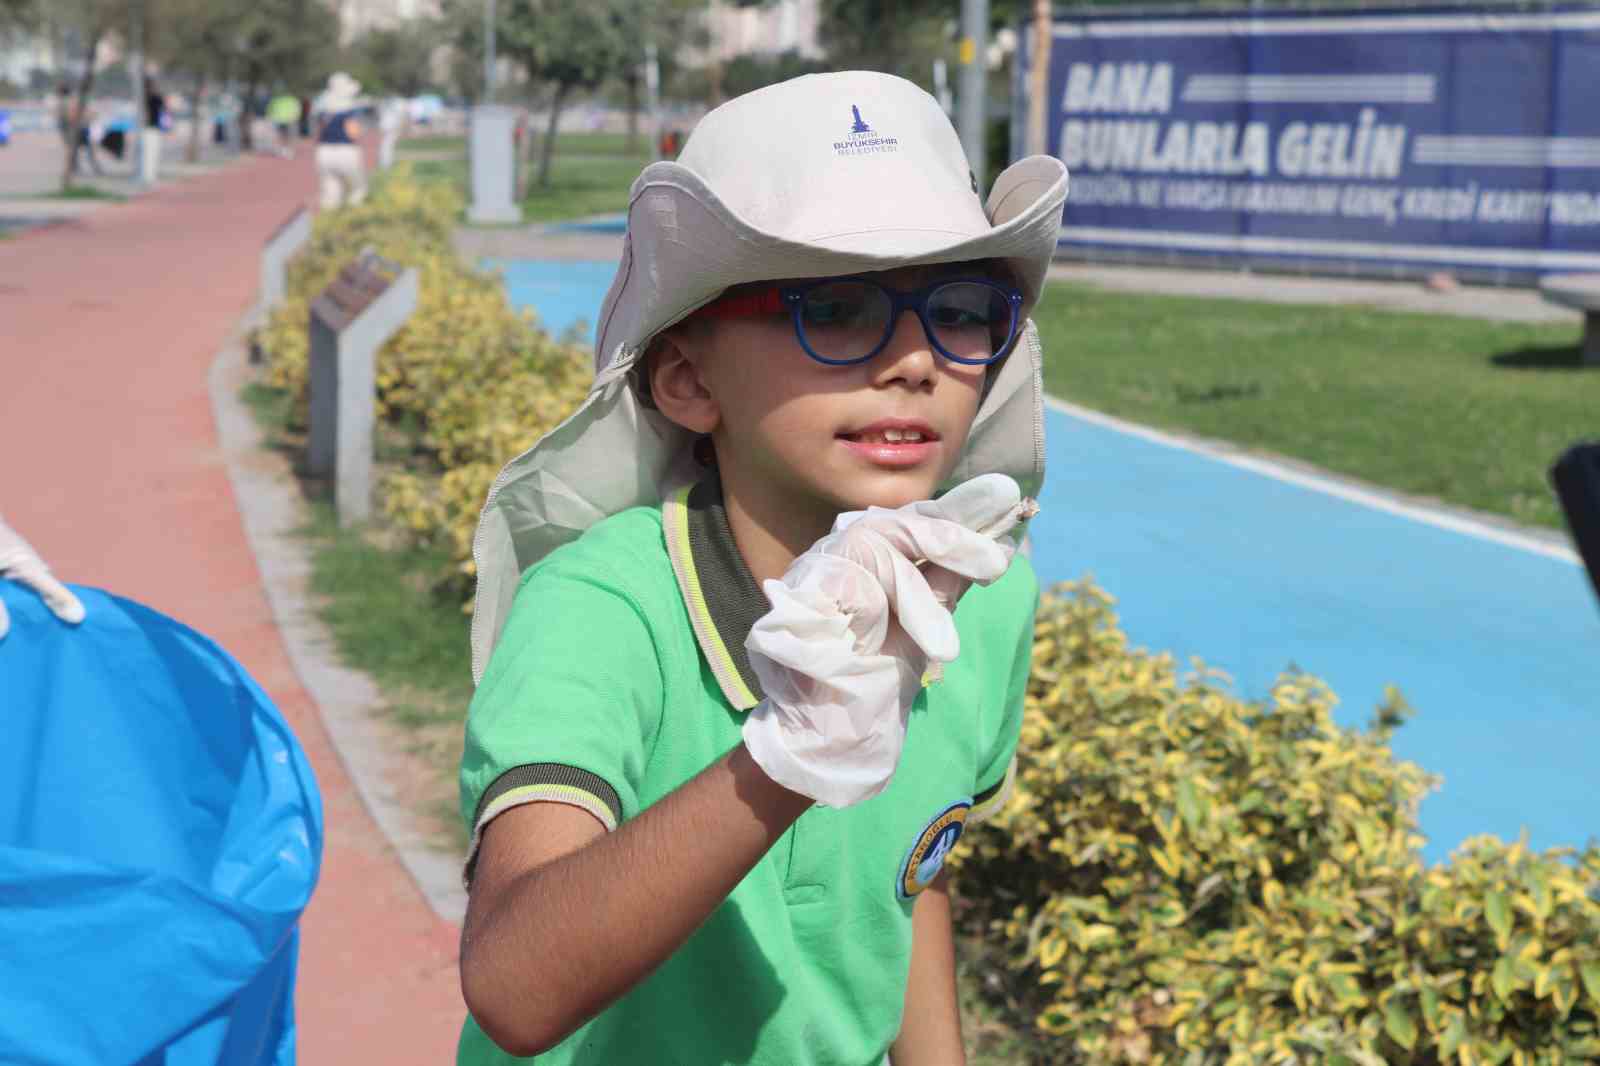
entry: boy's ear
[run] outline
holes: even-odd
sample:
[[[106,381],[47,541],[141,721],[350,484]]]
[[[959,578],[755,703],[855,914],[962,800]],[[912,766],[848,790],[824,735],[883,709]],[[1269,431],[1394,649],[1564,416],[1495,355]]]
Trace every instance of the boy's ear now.
[[[645,370],[651,401],[668,419],[694,433],[709,434],[720,425],[720,410],[703,377],[697,352],[677,333],[670,331],[658,336],[647,354]]]

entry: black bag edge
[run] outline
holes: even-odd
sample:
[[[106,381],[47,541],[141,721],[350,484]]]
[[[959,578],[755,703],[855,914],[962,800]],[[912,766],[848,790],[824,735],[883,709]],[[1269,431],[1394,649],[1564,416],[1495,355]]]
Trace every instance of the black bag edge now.
[[[1600,440],[1576,443],[1567,449],[1550,468],[1551,480],[1572,536],[1598,597],[1600,597]]]

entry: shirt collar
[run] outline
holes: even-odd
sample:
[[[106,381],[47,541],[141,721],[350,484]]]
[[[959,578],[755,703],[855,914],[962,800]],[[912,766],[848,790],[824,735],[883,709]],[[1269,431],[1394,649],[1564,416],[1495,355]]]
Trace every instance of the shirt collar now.
[[[744,643],[755,622],[769,610],[768,600],[740,554],[728,522],[720,479],[714,470],[698,483],[672,491],[663,502],[663,527],[669,556],[701,651],[728,702],[738,711],[755,708],[764,695],[749,662]]]

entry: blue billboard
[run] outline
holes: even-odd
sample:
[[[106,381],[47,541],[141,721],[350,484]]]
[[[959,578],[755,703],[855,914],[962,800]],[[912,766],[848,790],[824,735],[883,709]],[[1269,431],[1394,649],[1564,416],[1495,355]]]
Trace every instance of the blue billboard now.
[[[1387,272],[1445,269],[1530,282],[1543,273],[1600,270],[1600,6],[1529,8],[1463,10],[1235,12],[1173,16],[1075,16],[1055,21],[1049,71],[1047,150],[1067,163],[1072,179],[1059,245],[1062,253],[1219,258],[1245,263],[1311,263]],[[1033,59],[1033,33],[1025,31],[1015,100],[1021,101]]]

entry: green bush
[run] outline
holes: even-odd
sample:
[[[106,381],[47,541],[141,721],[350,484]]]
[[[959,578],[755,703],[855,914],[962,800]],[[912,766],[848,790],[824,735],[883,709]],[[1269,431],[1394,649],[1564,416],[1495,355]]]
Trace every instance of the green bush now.
[[[376,370],[377,410],[391,425],[411,427],[415,450],[403,469],[390,472],[380,486],[383,514],[420,541],[448,544],[453,561],[449,581],[462,597],[471,594],[471,537],[490,484],[500,468],[579,406],[592,377],[586,353],[543,332],[532,314],[511,308],[498,275],[467,266],[453,249],[451,236],[460,212],[459,194],[446,185],[416,183],[403,162],[381,181],[364,204],[318,215],[307,247],[290,265],[286,296],[257,337],[270,360],[268,381],[294,396],[292,423],[304,428],[308,406],[308,319],[310,302],[366,247],[419,272],[419,305],[408,321],[381,349]]]
[[[1539,853],[1485,836],[1466,842],[1447,863],[1426,870],[1418,854],[1417,807],[1435,780],[1389,753],[1388,740],[1411,712],[1393,690],[1365,732],[1342,729],[1330,717],[1336,700],[1320,682],[1302,675],[1285,676],[1265,703],[1241,702],[1204,668],[1180,682],[1170,657],[1129,648],[1104,593],[1083,582],[1046,597],[1039,616],[1014,799],[954,857],[971,893],[958,895],[959,920],[991,946],[984,983],[1014,1023],[1038,1027],[1045,1060],[1064,1063],[1237,1064],[1556,1064],[1600,1061],[1600,847]]]

